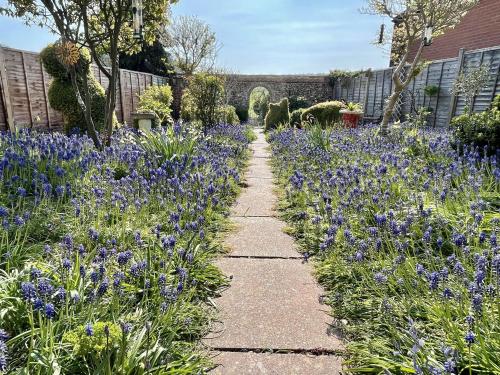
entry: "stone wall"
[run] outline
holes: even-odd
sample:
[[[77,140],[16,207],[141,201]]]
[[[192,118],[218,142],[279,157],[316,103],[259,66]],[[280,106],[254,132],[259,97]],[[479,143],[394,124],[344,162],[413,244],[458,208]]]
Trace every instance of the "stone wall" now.
[[[237,107],[248,108],[249,100],[251,92],[257,87],[264,87],[269,91],[272,102],[278,102],[280,99],[293,96],[302,96],[309,100],[312,104],[332,99],[334,94],[327,75],[230,75],[226,77],[226,91],[229,104]],[[177,118],[180,112],[181,99],[183,91],[187,84],[186,80],[180,76],[176,76],[170,80],[174,92],[173,115]]]
[[[328,100],[333,98],[333,90],[329,83],[329,77],[325,75],[324,76],[304,75],[232,75],[227,77],[226,89],[229,103],[234,106],[247,108],[251,92],[258,87],[264,87],[269,91],[271,102],[278,102],[280,99],[293,96],[302,96],[309,100],[311,103],[315,103]]]

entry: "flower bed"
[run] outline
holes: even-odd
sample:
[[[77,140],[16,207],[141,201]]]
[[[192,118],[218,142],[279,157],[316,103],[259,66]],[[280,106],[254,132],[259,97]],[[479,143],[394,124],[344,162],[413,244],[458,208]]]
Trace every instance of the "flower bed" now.
[[[238,126],[218,126],[210,131],[208,137],[199,138],[177,127],[170,133],[141,138],[126,130],[116,136],[111,147],[98,153],[88,139],[52,134],[1,134],[0,139],[0,214],[3,227],[0,248],[0,371],[23,371],[28,374],[88,374],[197,373],[210,364],[197,348],[197,341],[205,332],[211,314],[205,302],[225,281],[219,270],[211,262],[220,250],[214,234],[222,227],[225,213],[238,188],[239,173],[245,162],[249,140],[247,128]]]
[[[283,190],[281,205],[283,215],[291,226],[291,230],[304,248],[306,258],[314,256],[318,279],[328,290],[326,301],[332,307],[337,327],[348,343],[345,364],[355,373],[407,373],[412,374],[500,373],[500,255],[497,237],[500,231],[500,171],[497,159],[488,157],[484,150],[466,148],[461,156],[452,148],[449,135],[444,132],[402,130],[388,138],[378,138],[374,128],[328,132],[315,129],[305,131],[289,130],[271,135],[274,168]]]

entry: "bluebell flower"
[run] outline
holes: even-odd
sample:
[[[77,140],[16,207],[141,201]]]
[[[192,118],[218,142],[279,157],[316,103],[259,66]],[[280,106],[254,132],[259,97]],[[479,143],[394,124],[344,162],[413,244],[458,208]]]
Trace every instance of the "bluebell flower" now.
[[[471,331],[469,331],[465,336],[465,341],[469,346],[475,343],[475,338],[476,340],[475,334]]]
[[[84,330],[86,335],[90,337],[94,335],[94,331],[92,325],[89,323],[88,322],[85,326]]]
[[[46,303],[45,306],[45,316],[49,319],[53,319],[56,315],[56,311],[54,305],[51,303]]]

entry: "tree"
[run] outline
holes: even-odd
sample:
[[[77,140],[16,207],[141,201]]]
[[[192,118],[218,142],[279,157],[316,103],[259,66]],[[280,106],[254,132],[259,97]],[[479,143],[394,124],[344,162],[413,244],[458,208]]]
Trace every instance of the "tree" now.
[[[479,0],[367,0],[367,6],[364,10],[365,13],[385,16],[390,18],[395,24],[393,35],[393,50],[399,55],[395,56],[397,63],[392,77],[394,90],[388,99],[385,109],[380,131],[383,136],[388,133],[388,125],[401,94],[408,86],[413,78],[417,75],[421,67],[421,58],[423,50],[431,42],[431,38],[439,36],[447,30],[456,26],[471,8],[475,6]],[[411,48],[416,45],[417,49],[415,56],[411,59]]]
[[[91,99],[88,94],[88,84],[85,74],[80,73],[71,59],[75,48],[88,48],[94,61],[109,82],[106,92],[105,117],[105,144],[110,145],[116,102],[116,94],[119,75],[119,56],[120,52],[132,53],[139,50],[141,45],[134,37],[134,31],[131,25],[132,4],[130,0],[8,0],[7,7],[0,8],[1,13],[21,18],[29,25],[40,25],[48,28],[60,36],[62,45],[67,46],[68,53],[62,60],[67,60],[71,78],[77,97],[78,102],[83,112],[89,134],[92,138],[97,148],[102,148],[101,140],[97,137],[91,115]],[[154,42],[159,31],[166,26],[168,5],[178,0],[143,0],[144,23],[143,32],[144,43],[150,44]],[[81,79],[83,83],[83,90],[78,89],[78,83]],[[109,61],[110,67],[106,66],[105,61]]]
[[[148,73],[162,76],[166,76],[172,73],[174,68],[171,60],[172,60],[171,56],[167,53],[163,44],[158,37],[151,45],[145,44],[141,50],[133,54],[128,54],[124,52],[120,52],[120,68]]]
[[[213,67],[219,47],[217,45],[216,36],[208,24],[193,16],[180,16],[171,23],[167,30],[167,44],[169,52],[172,54],[175,65],[187,75],[190,76],[200,69],[207,70]]]
[[[466,73],[462,72],[460,73],[455,82],[451,93],[456,96],[463,95],[465,102],[465,111],[468,115],[472,114],[474,99],[481,89],[485,87],[490,78],[490,74],[489,69],[485,66],[481,66]]]
[[[217,124],[220,118],[220,108],[225,106],[224,77],[222,76],[206,73],[198,73],[190,76],[188,87],[184,92],[182,101],[183,111],[188,115],[184,117],[190,120],[196,120],[201,122],[205,135],[207,130]]]

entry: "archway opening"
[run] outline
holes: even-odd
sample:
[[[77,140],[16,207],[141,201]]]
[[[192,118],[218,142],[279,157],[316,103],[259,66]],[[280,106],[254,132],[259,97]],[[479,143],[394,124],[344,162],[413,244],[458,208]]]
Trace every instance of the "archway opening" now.
[[[264,87],[259,86],[254,88],[251,92],[249,96],[249,119],[257,122],[261,125],[264,121],[265,116],[268,109],[268,105],[270,101],[270,95],[269,90]]]

